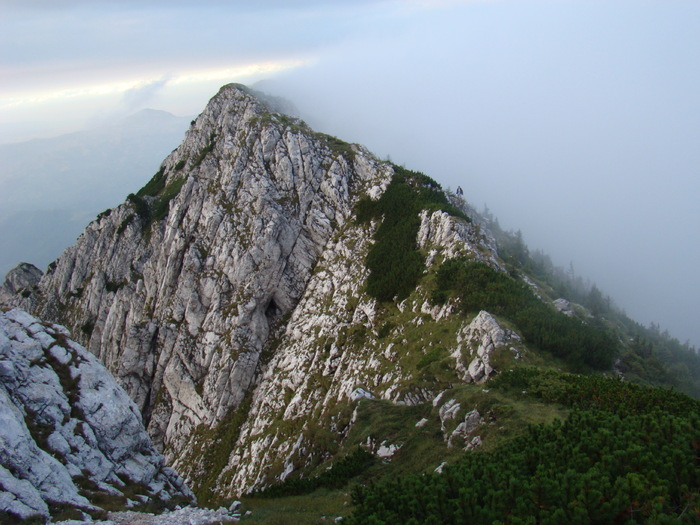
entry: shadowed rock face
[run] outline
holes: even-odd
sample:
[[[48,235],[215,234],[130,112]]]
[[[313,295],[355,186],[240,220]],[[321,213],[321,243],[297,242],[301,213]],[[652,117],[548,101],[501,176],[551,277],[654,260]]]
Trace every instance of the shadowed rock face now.
[[[68,338],[68,332],[63,326],[42,323],[22,310],[14,309],[0,315],[0,473],[0,510],[22,519],[37,515],[49,517],[49,508],[70,507],[93,511],[99,508],[93,501],[98,494],[103,502],[106,496],[114,502],[127,503],[126,496],[133,497],[133,488],[138,487],[139,499],[133,503],[141,503],[149,500],[192,499],[192,494],[175,472],[164,466],[164,459],[153,447],[134,404],[96,357]]]

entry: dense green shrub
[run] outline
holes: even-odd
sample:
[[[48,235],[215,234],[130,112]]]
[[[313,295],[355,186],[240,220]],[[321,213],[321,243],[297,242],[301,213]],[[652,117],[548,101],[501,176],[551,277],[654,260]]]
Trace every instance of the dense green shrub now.
[[[178,195],[186,179],[182,178],[173,181],[165,187],[163,191],[153,203],[150,220],[151,222],[158,221],[165,217],[168,213],[171,200]]]
[[[439,184],[423,174],[395,166],[395,173],[391,182],[378,201],[373,201],[367,197],[360,200],[356,207],[355,211],[358,222],[366,222],[372,219],[383,219],[374,237],[375,243],[368,253],[366,264],[370,272],[367,282],[367,293],[380,301],[401,300],[408,296],[415,287],[425,269],[423,258],[417,247],[417,236],[420,225],[419,212],[424,209],[435,210],[440,209],[469,221],[464,213],[450,205]]]
[[[407,524],[492,523],[629,523],[653,521],[660,523],[697,522],[700,503],[696,448],[700,438],[698,415],[685,419],[659,412],[652,414],[620,416],[603,412],[574,412],[566,422],[530,428],[526,434],[491,454],[468,454],[462,463],[446,468],[442,474],[396,478],[371,487],[355,490],[354,497],[357,509],[347,523],[403,523]]]
[[[531,367],[520,367],[499,374],[489,383],[495,388],[508,391],[519,392],[525,391],[529,395],[537,397],[547,402],[560,404],[572,408],[591,410],[601,410],[622,415],[629,413],[649,413],[662,406],[665,412],[678,416],[696,412],[700,414],[700,401],[673,390],[662,388],[652,388],[615,378],[610,378],[598,375],[587,375],[565,374],[554,371]]]
[[[127,200],[132,206],[136,214],[144,221],[148,221],[150,217],[150,208],[148,202],[142,197],[136,194],[131,193],[127,196]]]
[[[465,312],[477,312],[483,309],[508,319],[515,323],[522,334],[528,341],[576,366],[586,366],[601,370],[609,369],[618,350],[618,343],[609,331],[594,323],[588,324],[557,311],[537,297],[525,284],[483,263],[460,258],[444,261],[437,273],[437,288],[433,296],[433,302],[442,303],[451,295],[457,296],[461,309]]]
[[[157,173],[150,179],[148,183],[139,190],[136,195],[139,197],[152,196],[156,196],[164,189],[167,178],[164,167],[161,167]]]
[[[353,515],[344,521],[351,524],[500,523],[697,523],[700,515],[700,471],[698,467],[700,443],[699,402],[668,390],[643,387],[597,376],[574,376],[528,369],[505,375],[490,388],[503,389],[531,388],[539,391],[536,395],[586,409],[574,409],[567,421],[529,427],[526,433],[503,444],[492,452],[467,454],[463,460],[445,468],[442,474],[416,475],[390,479],[354,489],[353,498],[356,507]]]
[[[132,206],[137,216],[141,219],[144,231],[146,231],[152,223],[163,219],[168,213],[170,203],[179,193],[186,179],[185,177],[179,178],[172,180],[168,183],[168,178],[164,168],[162,168],[152,177],[150,181],[135,194],[129,194],[127,200]],[[117,230],[117,235],[120,235],[132,221],[134,215],[130,215],[121,223]],[[180,162],[175,168],[176,172],[183,168]],[[146,198],[151,196],[151,200]]]
[[[653,323],[648,327],[643,326],[627,317],[626,313],[615,306],[613,300],[601,292],[597,287],[575,273],[573,263],[566,269],[554,265],[550,257],[540,250],[529,250],[520,231],[510,232],[502,230],[497,219],[486,209],[481,213],[497,241],[499,256],[516,276],[521,270],[550,290],[552,297],[561,297],[585,307],[598,319],[616,327],[620,335],[622,346],[616,366],[627,377],[653,385],[673,386],[694,397],[700,397],[700,355],[697,349],[691,346],[689,341],[683,344]]]

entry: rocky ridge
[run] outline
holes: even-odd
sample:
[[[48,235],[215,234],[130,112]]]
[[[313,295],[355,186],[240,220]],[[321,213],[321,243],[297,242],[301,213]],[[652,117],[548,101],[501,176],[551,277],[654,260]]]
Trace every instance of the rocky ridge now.
[[[318,435],[329,430],[341,445],[351,433],[358,399],[375,398],[399,405],[416,405],[432,401],[439,391],[417,384],[415,357],[440,349],[438,344],[455,345],[455,352],[482,339],[488,342],[473,359],[483,362],[497,348],[505,347],[509,338],[493,318],[483,311],[475,324],[461,320],[452,305],[431,307],[423,288],[397,306],[393,321],[387,319],[386,307],[367,296],[363,289],[368,270],[361,264],[370,246],[373,225],[366,228],[350,223],[326,249],[301,301],[293,313],[253,393],[249,415],[242,427],[237,443],[216,485],[244,492],[285,478],[297,470],[307,468],[327,458],[318,446]],[[437,211],[423,223],[418,236],[430,259],[468,254],[490,260],[492,255],[482,244],[470,241],[476,227]],[[457,331],[445,333],[439,330],[439,325],[453,325]],[[454,379],[460,364],[464,367],[461,360],[451,362]],[[442,244],[445,236],[434,233],[452,231],[448,243]],[[482,322],[484,318],[492,320],[491,324]],[[359,388],[364,395],[356,396]],[[455,333],[465,335],[455,339]],[[371,448],[378,453],[379,446]]]
[[[303,122],[272,112],[265,102],[240,85],[225,86],[193,124],[181,145],[166,160],[150,184],[122,205],[100,216],[48,270],[32,297],[20,297],[15,301],[43,318],[59,321],[70,327],[75,337],[104,362],[140,408],[154,440],[177,465],[177,454],[197,425],[212,425],[240,403],[252,382],[264,346],[277,322],[289,314],[303,293],[318,258],[334,231],[348,221],[358,194],[380,193],[391,177],[391,168],[362,149],[310,131]]]
[[[0,511],[19,519],[41,516],[46,519],[64,509],[80,509],[89,514],[99,510],[102,503],[136,507],[150,502],[168,501],[189,502],[194,499],[190,490],[173,470],[165,466],[164,458],[153,447],[134,403],[95,357],[69,338],[69,332],[62,326],[42,323],[22,310],[15,309],[0,314],[0,485]]]
[[[482,311],[467,325],[463,326],[457,334],[457,344],[452,355],[455,360],[457,370],[462,380],[468,383],[473,382],[483,383],[496,372],[491,362],[491,357],[496,349],[507,347],[513,352],[516,358],[520,358],[521,339],[519,335],[513,331],[502,328],[496,319],[486,311]]]
[[[482,315],[475,326],[450,303],[435,307],[431,301],[429,279],[399,304],[378,303],[364,291],[368,271],[363,263],[379,223],[358,224],[354,219],[354,206],[362,195],[377,200],[392,179],[393,165],[378,160],[362,148],[312,131],[301,121],[278,113],[263,99],[240,85],[225,86],[194,122],[181,145],[165,161],[151,182],[120,206],[98,217],[56,262],[27,297],[14,295],[13,302],[70,327],[74,335],[103,361],[142,411],[150,434],[172,466],[197,485],[200,493],[230,497],[283,480],[294,473],[311,471],[354,443],[370,443],[373,451],[400,453],[401,446],[363,429],[361,422],[368,401],[404,408],[432,404],[446,384],[485,379],[494,371],[491,356],[503,352],[517,355],[517,337]],[[502,269],[493,236],[459,197],[451,202],[471,216],[469,221],[439,210],[421,211],[416,241],[429,275],[446,259],[463,256]],[[444,431],[451,435],[471,411],[459,406]],[[441,425],[442,396],[428,425]]]

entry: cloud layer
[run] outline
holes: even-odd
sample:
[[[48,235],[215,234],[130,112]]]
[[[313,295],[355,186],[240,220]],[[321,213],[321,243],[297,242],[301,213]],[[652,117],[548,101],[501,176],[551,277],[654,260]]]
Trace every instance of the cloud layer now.
[[[250,2],[194,1],[22,1],[5,2],[0,25],[0,128],[18,134],[19,123],[55,121],[55,125],[81,124],[93,117],[148,106],[183,114],[197,114],[222,83],[235,80],[250,83],[268,77],[267,89],[293,99],[311,124],[345,139],[365,143],[376,153],[430,174],[446,186],[461,185],[474,205],[488,204],[506,227],[522,230],[526,240],[549,253],[564,267],[572,260],[579,273],[590,278],[640,322],[656,321],[679,337],[700,344],[697,314],[700,310],[700,209],[695,202],[700,194],[700,30],[700,3],[661,0],[481,1]]]

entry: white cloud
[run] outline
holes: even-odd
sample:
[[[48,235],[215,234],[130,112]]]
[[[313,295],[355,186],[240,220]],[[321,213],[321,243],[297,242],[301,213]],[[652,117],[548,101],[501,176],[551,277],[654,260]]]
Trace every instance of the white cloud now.
[[[127,111],[134,111],[144,107],[168,84],[169,78],[167,75],[159,79],[147,81],[141,81],[135,86],[123,92],[122,104]]]

